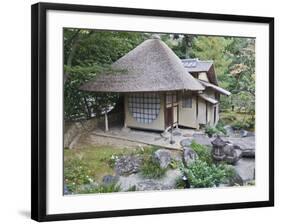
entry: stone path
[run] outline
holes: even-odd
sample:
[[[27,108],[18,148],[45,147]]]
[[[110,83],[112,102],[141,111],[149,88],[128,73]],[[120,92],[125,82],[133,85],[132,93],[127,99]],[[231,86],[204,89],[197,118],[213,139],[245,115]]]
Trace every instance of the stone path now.
[[[172,139],[175,143],[174,144],[170,144],[171,136],[170,132],[162,133],[147,131],[136,130],[124,128],[123,129],[117,128],[110,128],[112,129],[107,132],[105,132],[101,130],[96,130],[90,134],[93,134],[91,135],[101,136],[109,138],[113,138],[121,140],[125,140],[129,141],[158,146],[162,148],[174,149],[181,150],[182,148],[180,144],[180,141],[187,138],[191,140],[194,133],[197,133],[198,131],[191,129],[174,129],[173,132],[174,133]]]

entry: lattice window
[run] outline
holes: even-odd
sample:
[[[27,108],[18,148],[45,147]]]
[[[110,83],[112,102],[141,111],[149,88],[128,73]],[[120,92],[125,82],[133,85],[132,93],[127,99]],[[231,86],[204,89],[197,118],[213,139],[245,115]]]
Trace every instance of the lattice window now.
[[[135,94],[130,94],[128,98],[128,104],[129,110],[134,118],[140,123],[148,124],[153,122],[157,117],[159,115],[160,109],[160,98],[158,94],[154,93],[133,93]]]

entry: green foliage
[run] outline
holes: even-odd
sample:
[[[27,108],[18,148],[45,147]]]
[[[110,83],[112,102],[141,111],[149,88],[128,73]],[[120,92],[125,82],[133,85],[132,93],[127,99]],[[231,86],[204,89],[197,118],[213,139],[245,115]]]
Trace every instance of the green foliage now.
[[[225,135],[227,134],[227,133],[224,127],[226,125],[220,120],[219,120],[216,126],[216,128],[217,130]]]
[[[200,160],[196,160],[190,164],[187,168],[183,168],[182,170],[183,174],[187,176],[190,183],[192,187],[196,188],[213,187],[217,186],[221,183],[225,182],[232,175],[228,169],[226,169],[225,165],[221,165],[209,164],[204,161],[202,161],[199,159]]]
[[[176,178],[176,182],[175,185],[177,189],[182,189],[186,188],[186,184],[184,180],[183,180],[181,176]]]
[[[251,118],[247,118],[247,119],[242,120],[244,121],[240,121],[240,120],[235,122],[232,126],[234,129],[241,130],[241,129],[252,130],[255,128],[255,119]]]
[[[206,162],[208,164],[212,164],[213,162],[211,153],[211,149],[209,149],[205,146],[201,144],[197,143],[193,140],[190,146],[191,146],[191,147],[197,154],[200,160]]]
[[[215,134],[224,134],[224,135],[226,134],[226,130],[224,128],[224,123],[220,120],[217,124],[216,126],[211,125],[207,124],[205,127],[205,133],[210,137],[211,137]]]
[[[86,162],[81,159],[83,158],[76,158],[78,157],[65,161],[64,168],[64,180],[68,190],[71,192],[76,192],[80,185],[86,184],[89,184],[93,182],[93,174],[88,167]]]
[[[172,169],[177,169],[178,168],[181,161],[180,161],[173,159],[172,159],[169,165]]]
[[[216,71],[217,74],[219,79],[225,74],[228,72],[228,69],[232,61],[230,56],[226,50],[233,40],[231,39],[226,38],[222,37],[206,36],[198,36],[194,41],[191,49],[193,57],[198,58],[201,60],[213,60]]]
[[[231,124],[235,121],[237,120],[237,116],[235,116],[235,114],[230,113],[226,113],[222,115],[221,116],[220,120],[224,123],[227,124]]]
[[[143,177],[150,178],[154,178],[158,179],[164,176],[167,170],[168,169],[161,168],[159,163],[154,160],[152,156],[148,156],[150,157],[144,159],[143,163],[140,169],[140,172]]]
[[[109,72],[116,72],[119,76],[118,71],[110,71],[110,65],[135,47],[147,37],[144,33],[128,32],[120,32],[100,31],[80,29],[64,28],[64,76],[66,80],[64,83],[64,114],[65,120],[87,119],[95,115],[100,115],[109,108],[115,105],[118,100],[118,94],[99,94],[90,92],[80,91],[79,87],[84,83],[95,78],[99,74],[106,74]]]
[[[217,129],[214,127],[216,126],[206,125],[205,129],[205,133],[210,137],[211,137],[215,134],[219,133]]]
[[[103,184],[95,186],[95,185],[80,190],[79,193],[83,194],[88,193],[108,193],[117,192],[121,191],[120,185],[119,185],[115,183],[110,183],[112,184]]]

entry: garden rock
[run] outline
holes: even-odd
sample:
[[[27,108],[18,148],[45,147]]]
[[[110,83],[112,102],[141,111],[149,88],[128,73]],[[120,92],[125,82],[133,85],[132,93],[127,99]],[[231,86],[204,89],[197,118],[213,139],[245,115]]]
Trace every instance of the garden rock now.
[[[120,176],[117,183],[123,191],[127,191],[131,189],[131,188],[135,188],[135,190],[143,190],[170,189],[174,189],[176,184],[176,180],[180,177],[181,177],[181,171],[178,169],[169,169],[162,178],[158,179],[153,178],[153,179],[148,178],[144,178],[140,173],[137,173],[126,176]]]
[[[156,190],[164,190],[171,189],[174,187],[170,185],[166,185],[162,183],[153,181],[154,180],[144,180],[146,181],[138,182],[136,185],[136,190],[139,191]]]
[[[244,182],[240,175],[235,171],[235,173],[233,177],[229,179],[231,180],[228,181],[228,186],[238,186],[236,185],[243,186],[244,184]]]
[[[242,129],[241,131],[240,129],[240,136],[243,137],[247,137],[248,131]]]
[[[192,141],[191,139],[184,139],[180,141],[180,145],[183,147],[189,147],[191,145]]]
[[[158,162],[161,168],[167,168],[171,161],[172,157],[170,150],[166,149],[157,149],[159,150],[155,151],[153,156],[156,162]]]
[[[224,140],[228,141],[228,142],[233,144],[235,149],[237,149],[241,150],[242,154],[241,155],[242,157],[253,158],[255,157],[255,136],[249,136],[251,137],[235,138],[224,138]]]
[[[184,148],[183,158],[186,166],[190,165],[190,162],[191,164],[194,160],[198,159],[198,156],[196,152],[194,151],[189,147],[184,147],[183,150]]]
[[[231,126],[230,125],[226,125],[225,127],[224,125],[225,132],[226,130],[226,135],[228,136],[232,136],[236,133],[235,132]]]
[[[112,184],[117,182],[118,179],[119,178],[111,175],[107,175],[103,177],[102,180],[103,184],[108,185]]]
[[[233,144],[229,144],[229,143],[225,146],[224,147],[224,151],[226,155],[225,160],[228,164],[236,164],[241,157],[242,152],[240,151],[242,150],[236,149],[235,149]]]
[[[211,140],[207,135],[203,134],[196,134],[198,133],[194,134],[193,133],[193,137],[196,142],[196,143],[201,144],[207,146],[211,146],[212,144],[211,145]]]
[[[217,161],[223,161],[229,164],[235,164],[241,157],[241,152],[239,149],[235,148],[234,144],[228,141],[226,141],[217,136],[212,142],[213,147],[212,152],[212,157]]]
[[[128,175],[133,173],[137,173],[139,171],[142,161],[142,160],[139,155],[125,155],[127,156],[122,156],[116,160],[115,167],[115,171],[117,174],[118,175]]]
[[[254,159],[246,158],[242,158],[242,159],[238,161],[234,168],[237,174],[242,180],[244,184],[247,182],[255,179],[255,161]]]
[[[243,129],[241,130],[240,131],[240,136],[243,137],[250,137],[255,136],[254,132],[251,132]]]

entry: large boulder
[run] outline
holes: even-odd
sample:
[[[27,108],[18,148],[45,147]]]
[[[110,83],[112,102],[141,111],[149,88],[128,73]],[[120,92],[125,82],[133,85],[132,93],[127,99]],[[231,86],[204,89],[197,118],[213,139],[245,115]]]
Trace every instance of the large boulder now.
[[[184,138],[186,139],[184,139],[180,141],[180,145],[183,147],[189,147],[191,145],[192,141],[192,139]]]
[[[172,156],[170,150],[166,149],[158,149],[158,150],[154,152],[153,157],[156,162],[158,162],[161,168],[167,168],[170,163],[172,159]]]
[[[194,133],[193,135],[193,139],[197,142],[196,143],[207,146],[211,146],[212,145],[211,142],[212,139],[210,138],[205,134]]]
[[[231,136],[235,135],[235,132],[233,128],[231,127],[233,126],[227,125],[225,127],[224,125],[225,132],[226,130],[226,134],[227,136]]]
[[[166,190],[174,188],[172,187],[174,186],[167,185],[163,183],[154,181],[152,180],[145,180],[140,182],[139,182],[134,186],[136,186],[136,190],[139,191],[157,190]]]
[[[240,155],[243,157],[250,158],[254,158],[255,156],[255,136],[249,136],[249,137],[231,138],[225,138],[223,139],[227,141],[232,144],[233,144],[234,148],[237,149],[241,150],[242,154]]]
[[[225,147],[224,145],[224,150],[226,157],[225,156],[225,161],[229,164],[236,164],[241,157],[242,153],[241,150],[237,149],[235,149],[234,145],[229,143],[227,143]]]
[[[235,164],[241,157],[241,153],[240,149],[236,148],[234,144],[229,141],[225,140],[224,140],[218,136],[212,141],[213,148],[212,151],[212,156],[214,160],[219,161],[223,161],[229,164]]]
[[[124,155],[117,159],[115,163],[115,171],[117,174],[118,175],[127,175],[138,172],[142,163],[142,160],[139,155]]]
[[[249,181],[251,181],[255,179],[255,160],[250,158],[242,158],[242,159],[238,161],[234,167],[235,170],[237,174],[242,180],[244,184]]]
[[[183,155],[183,159],[186,166],[190,165],[190,162],[191,164],[194,160],[198,159],[198,156],[196,152],[189,147],[184,147],[183,150],[184,150]]]
[[[253,132],[242,129],[241,131],[240,129],[240,136],[243,137],[251,137],[255,136],[255,133]]]

